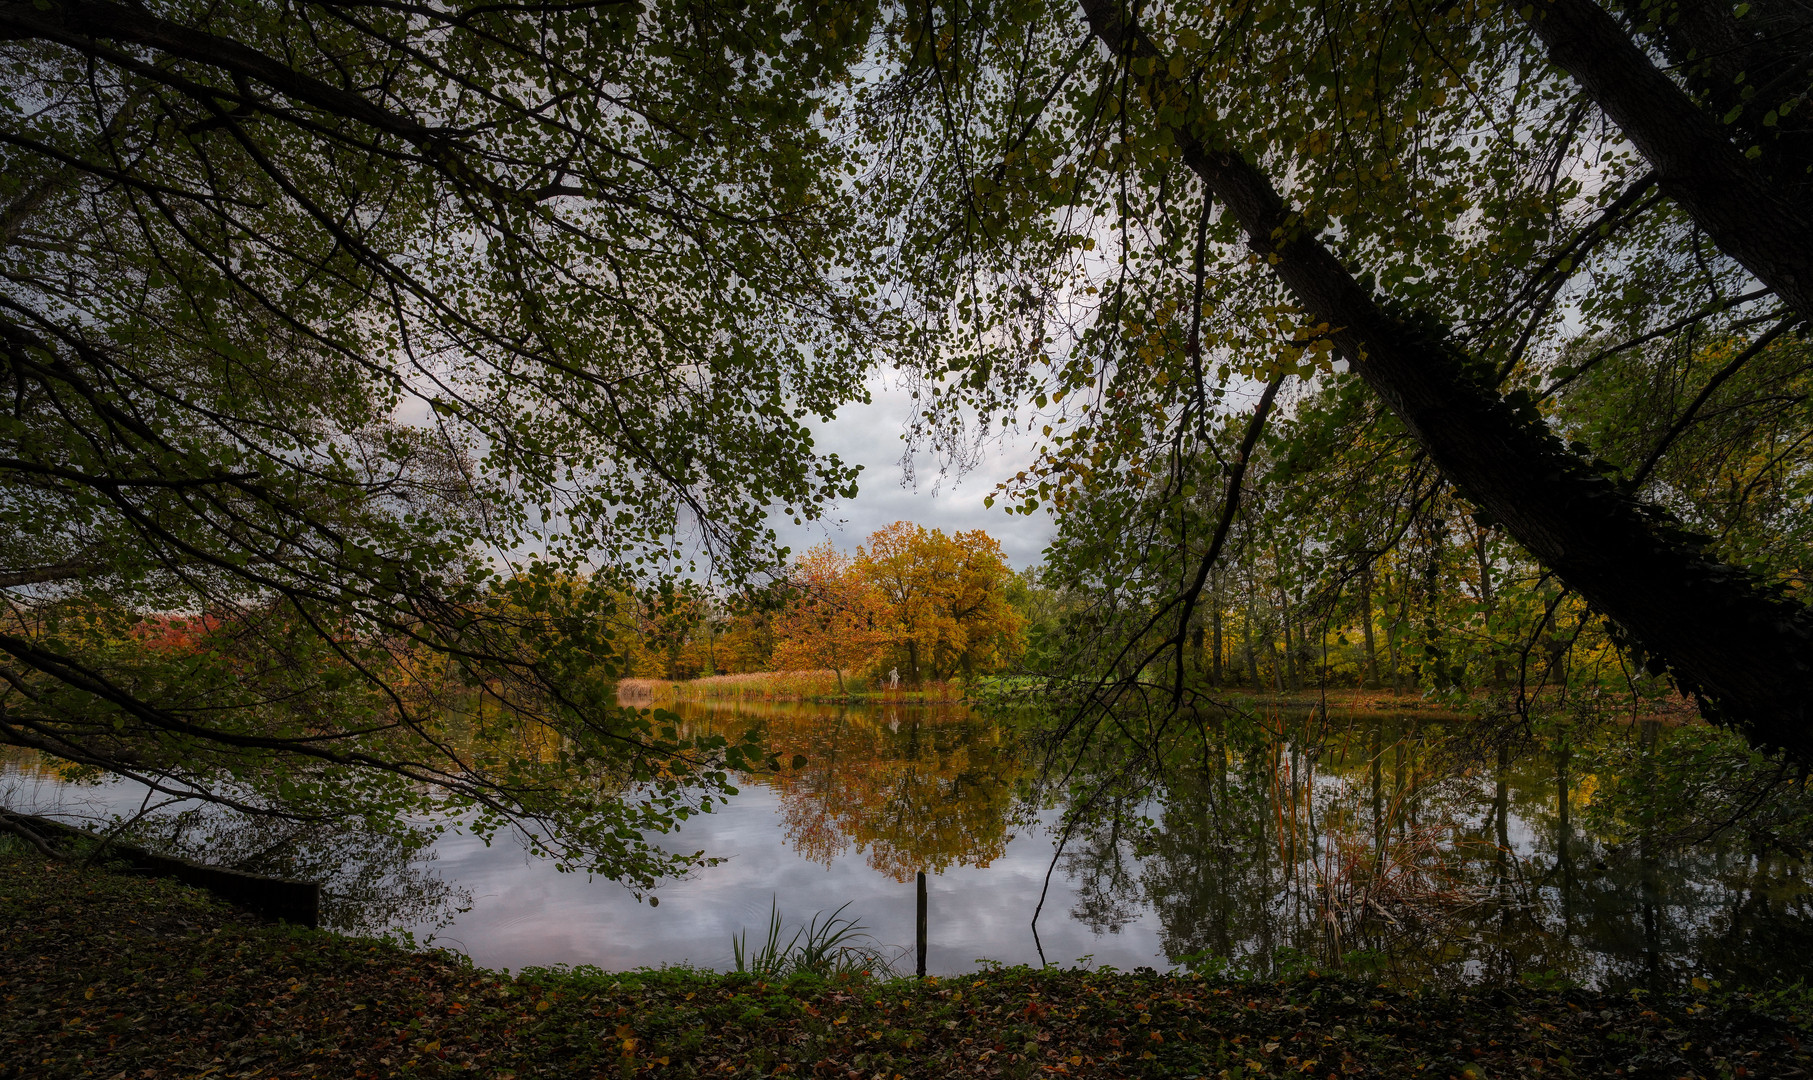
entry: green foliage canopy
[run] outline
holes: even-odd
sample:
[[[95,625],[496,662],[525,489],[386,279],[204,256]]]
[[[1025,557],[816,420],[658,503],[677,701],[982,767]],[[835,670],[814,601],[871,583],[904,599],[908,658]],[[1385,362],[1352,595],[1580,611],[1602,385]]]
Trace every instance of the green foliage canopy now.
[[[1759,500],[1802,483],[1804,276],[1782,271],[1808,249],[1807,20],[1790,5],[1628,4],[1609,12],[1583,0],[1532,4],[1139,4],[1089,0],[1079,4],[907,4],[885,28],[902,74],[868,99],[871,130],[889,148],[877,201],[907,218],[897,256],[917,320],[924,440],[957,455],[982,427],[1024,425],[1042,440],[1042,459],[1001,493],[1019,513],[1053,506],[1064,526],[1054,565],[1077,586],[1116,593],[1132,629],[1104,667],[1142,671],[1168,651],[1179,669],[1195,604],[1236,519],[1246,405],[1259,385],[1276,388],[1282,416],[1344,381],[1363,381],[1376,405],[1332,410],[1351,426],[1316,431],[1299,424],[1281,465],[1362,433],[1396,441],[1417,471],[1431,464],[1480,514],[1617,623],[1634,649],[1759,743],[1807,757],[1807,609],[1793,600],[1803,553],[1743,529],[1699,532],[1719,519],[1793,531],[1793,518],[1757,503],[1716,512],[1693,462],[1712,440],[1725,461],[1758,458]],[[1363,514],[1344,538],[1347,570],[1388,549],[1404,514]],[[1716,176],[1767,196],[1736,207]],[[1611,69],[1640,77],[1647,99],[1632,102]],[[1676,124],[1697,150],[1657,138]],[[1724,342],[1721,366],[1704,363],[1708,342]]]
[[[163,790],[300,816],[473,810],[485,828],[512,821],[568,862],[646,883],[685,858],[656,854],[641,841],[697,805],[677,777],[724,786],[725,746],[690,742],[613,700],[615,590],[580,583],[595,564],[644,580],[675,574],[698,552],[732,578],[779,564],[768,508],[812,516],[827,497],[853,492],[854,468],[814,453],[803,419],[861,395],[862,284],[846,272],[837,226],[851,212],[842,157],[816,115],[868,36],[860,7],[813,3],[734,10],[707,3],[78,3],[0,3],[0,589],[0,740],[141,779]]]

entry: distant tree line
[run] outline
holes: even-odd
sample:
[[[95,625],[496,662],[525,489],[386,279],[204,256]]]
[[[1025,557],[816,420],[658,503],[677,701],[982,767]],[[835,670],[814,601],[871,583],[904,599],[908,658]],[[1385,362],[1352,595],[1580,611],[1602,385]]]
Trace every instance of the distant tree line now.
[[[997,542],[982,530],[947,533],[902,520],[872,533],[853,555],[844,555],[826,540],[792,562],[787,575],[766,588],[718,598],[696,583],[646,593],[636,608],[626,674],[671,679],[756,671],[825,670],[879,676],[894,672],[905,686],[999,672],[1022,653],[1025,618],[1014,603],[1021,580],[1007,563]]]

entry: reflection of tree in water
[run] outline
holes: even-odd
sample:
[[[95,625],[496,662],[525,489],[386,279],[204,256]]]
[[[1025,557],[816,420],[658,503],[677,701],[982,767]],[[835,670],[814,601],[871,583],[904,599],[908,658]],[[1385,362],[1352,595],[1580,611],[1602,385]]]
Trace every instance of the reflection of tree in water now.
[[[1104,806],[1105,815],[1093,815],[1074,834],[1062,864],[1077,896],[1071,915],[1098,932],[1119,930],[1148,904],[1158,917],[1163,951],[1174,961],[1210,956],[1260,971],[1267,970],[1276,945],[1304,945],[1289,934],[1290,919],[1283,917],[1292,899],[1279,875],[1272,828],[1271,777],[1257,761],[1224,754],[1228,768],[1175,775],[1136,806]],[[1136,818],[1136,809],[1156,817],[1151,829],[1116,827],[1115,820]]]
[[[1540,914],[1545,935],[1581,957],[1578,968],[1603,985],[1666,987],[1696,975],[1749,984],[1794,981],[1813,965],[1813,890],[1808,889],[1802,862],[1779,854],[1762,854],[1735,842],[1680,846],[1637,835],[1612,841],[1585,833],[1562,813],[1554,766],[1533,760],[1522,765],[1524,784],[1514,784],[1510,816],[1530,829],[1535,840],[1528,862],[1541,895]]]
[[[1118,812],[1106,819],[1100,826],[1079,830],[1067,846],[1060,863],[1065,875],[1072,880],[1076,900],[1070,915],[1096,934],[1117,933],[1140,914],[1144,892],[1137,876],[1140,868],[1135,851],[1134,830],[1124,824],[1133,816]]]
[[[382,832],[361,827],[357,822],[308,823],[238,814],[217,806],[156,810],[137,820],[129,813],[116,818],[95,800],[76,799],[43,809],[44,813],[145,848],[219,868],[321,883],[321,925],[353,933],[375,933],[406,925],[442,927],[471,906],[470,891],[445,882],[433,869],[432,835],[415,830]],[[71,782],[99,782],[105,774],[22,751],[0,751],[0,763],[16,786],[33,780],[54,783],[60,796]],[[0,804],[35,811],[30,799],[10,798],[16,793],[0,788]],[[132,822],[120,832],[121,819]]]
[[[1275,884],[1271,879],[1263,815],[1265,790],[1249,770],[1229,771],[1217,778],[1191,778],[1174,784],[1149,852],[1143,886],[1160,920],[1162,946],[1171,957],[1214,956],[1247,966],[1262,966],[1270,956],[1278,935],[1274,916]]]
[[[1388,721],[1365,721],[1334,738],[1296,728],[1292,740],[1255,738],[1223,750],[1226,767],[1174,772],[1137,802],[1091,818],[1072,839],[1064,865],[1078,891],[1074,916],[1097,930],[1114,930],[1150,904],[1170,958],[1213,957],[1265,973],[1286,946],[1325,964],[1362,949],[1403,979],[1506,981],[1534,972],[1555,972],[1606,987],[1677,985],[1699,974],[1733,981],[1792,980],[1813,964],[1813,898],[1797,861],[1715,846],[1680,848],[1634,839],[1620,846],[1579,830],[1576,813],[1563,816],[1559,792],[1568,779],[1552,758],[1536,752],[1457,761],[1441,756],[1441,726],[1424,722],[1420,731]],[[1134,832],[1113,822],[1135,820],[1142,811],[1158,818],[1153,828]]]
[[[345,823],[326,826],[225,814],[216,810],[194,810],[148,819],[133,830],[133,840],[145,846],[227,869],[321,883],[321,925],[350,933],[377,933],[400,925],[443,927],[471,906],[471,892],[444,881],[433,868],[432,836],[417,832],[398,834],[364,829]]]
[[[869,866],[904,883],[920,870],[938,872],[953,866],[986,866],[1004,852],[1021,766],[1015,738],[1003,723],[977,717],[963,709],[890,706],[870,709],[793,706],[758,709],[740,706],[734,711],[689,710],[690,717],[735,733],[753,717],[763,721],[767,749],[782,766],[774,775],[748,778],[777,787],[789,841],[802,856],[826,864],[849,848],[867,852]],[[805,762],[794,769],[796,755]]]

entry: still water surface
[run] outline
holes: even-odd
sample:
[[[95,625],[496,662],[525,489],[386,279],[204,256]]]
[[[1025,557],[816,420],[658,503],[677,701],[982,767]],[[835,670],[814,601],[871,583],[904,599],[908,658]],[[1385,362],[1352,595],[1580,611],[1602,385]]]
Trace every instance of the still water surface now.
[[[1570,774],[1536,752],[1469,762],[1444,747],[1438,716],[1269,717],[1270,736],[1204,745],[1210,766],[1133,797],[1132,825],[1103,822],[1073,828],[1058,851],[1063,797],[1033,785],[1031,763],[1013,721],[946,706],[676,705],[689,724],[736,733],[756,722],[780,759],[806,765],[740,780],[740,793],[717,812],[689,820],[670,844],[727,858],[661,890],[653,907],[611,882],[558,872],[511,842],[450,833],[417,852],[373,839],[190,827],[182,834],[214,862],[325,881],[329,925],[362,932],[407,931],[495,968],[566,964],[618,969],[675,964],[730,968],[733,933],[760,934],[775,903],[791,925],[843,905],[911,970],[916,871],[929,877],[929,972],[956,973],[986,962],[1166,967],[1179,961],[1269,972],[1292,961],[1321,967],[1343,956],[1388,978],[1489,981],[1559,975],[1598,986],[1665,985],[1697,976],[1749,980],[1798,977],[1813,961],[1813,896],[1799,861],[1724,848],[1679,849],[1584,831],[1581,814],[1602,777]],[[26,757],[0,762],[0,800],[13,809],[94,821],[138,809],[144,792],[125,782],[71,785]]]

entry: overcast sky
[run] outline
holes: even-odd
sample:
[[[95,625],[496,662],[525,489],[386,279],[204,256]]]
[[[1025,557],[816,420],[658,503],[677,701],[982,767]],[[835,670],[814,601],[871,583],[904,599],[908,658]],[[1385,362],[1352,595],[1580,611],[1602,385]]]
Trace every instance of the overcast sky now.
[[[824,520],[794,526],[789,518],[773,520],[781,541],[798,553],[827,538],[849,553],[874,530],[903,519],[948,532],[983,528],[999,542],[1009,562],[1017,569],[1039,563],[1054,528],[1043,509],[1031,516],[1009,515],[1000,508],[984,508],[983,501],[999,481],[1028,466],[1033,456],[1033,441],[1024,433],[1004,444],[991,443],[981,464],[962,477],[938,475],[936,464],[928,453],[918,456],[916,483],[905,483],[901,459],[905,445],[901,437],[913,403],[908,391],[895,387],[887,375],[876,375],[870,381],[871,404],[846,406],[829,424],[814,424],[818,450],[839,455],[842,460],[863,465],[857,498],[836,504]]]
[[[777,513],[769,519],[781,542],[798,554],[826,538],[850,554],[875,530],[903,519],[948,532],[983,529],[998,541],[1015,570],[1040,564],[1055,527],[1045,507],[1030,516],[1010,515],[1000,508],[984,508],[983,501],[1000,481],[1029,466],[1034,458],[1034,441],[1025,431],[988,444],[981,462],[960,477],[950,472],[941,477],[934,456],[922,452],[916,460],[916,480],[908,482],[901,460],[906,445],[902,437],[913,406],[909,391],[898,388],[894,374],[880,371],[869,379],[871,403],[848,405],[827,424],[809,420],[819,453],[836,453],[843,462],[863,465],[857,498],[832,505],[823,519],[798,525]],[[429,410],[423,398],[407,397],[396,413],[399,422],[429,426]]]

